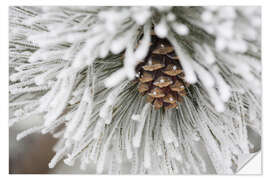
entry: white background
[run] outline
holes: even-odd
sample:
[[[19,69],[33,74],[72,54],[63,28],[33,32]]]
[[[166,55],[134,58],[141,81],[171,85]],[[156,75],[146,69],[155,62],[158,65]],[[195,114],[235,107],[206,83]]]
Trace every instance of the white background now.
[[[247,162],[248,163],[244,165],[237,174],[242,175],[257,175],[262,173],[262,165],[261,167],[262,161],[262,154],[260,151],[259,153],[251,157],[251,159]]]

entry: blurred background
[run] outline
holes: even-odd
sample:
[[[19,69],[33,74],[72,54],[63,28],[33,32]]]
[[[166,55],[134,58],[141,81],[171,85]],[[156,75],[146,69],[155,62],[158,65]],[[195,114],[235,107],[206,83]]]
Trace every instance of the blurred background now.
[[[77,160],[73,167],[68,166],[61,161],[52,169],[48,169],[48,164],[53,156],[54,155],[53,146],[58,141],[49,134],[45,134],[38,133],[32,134],[18,141],[16,139],[17,134],[24,130],[37,125],[42,124],[43,120],[39,117],[33,117],[29,119],[22,122],[19,122],[9,129],[9,174],[95,174],[95,165],[93,164],[88,166],[87,170],[80,170],[80,162]],[[236,172],[242,168],[260,149],[261,145],[261,140],[260,136],[255,133],[250,129],[248,129],[250,139],[254,147],[251,148],[251,154],[244,154],[238,158],[237,166],[234,167],[235,171]],[[211,164],[206,152],[203,147],[201,142],[199,141],[197,145],[204,157],[207,164],[207,174],[214,174],[215,170]]]
[[[85,171],[80,170],[79,162],[75,163],[74,167],[66,166],[62,161],[56,165],[54,169],[49,169],[48,165],[55,153],[52,149],[57,140],[49,134],[34,133],[18,141],[16,139],[17,134],[31,127],[42,124],[43,120],[40,116],[36,116],[23,121],[22,122],[18,122],[12,126],[9,130],[9,174],[94,174],[95,170],[94,166],[89,166],[89,169]]]

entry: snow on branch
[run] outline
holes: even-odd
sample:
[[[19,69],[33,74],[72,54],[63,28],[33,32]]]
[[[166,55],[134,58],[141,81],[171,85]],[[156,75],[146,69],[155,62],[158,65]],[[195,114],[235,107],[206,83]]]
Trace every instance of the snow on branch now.
[[[60,140],[54,149],[56,153],[49,164],[52,169],[62,158],[67,165],[73,165],[76,160],[81,160],[81,168],[87,168],[90,163],[95,162],[97,173],[101,173],[108,167],[110,173],[123,173],[123,162],[128,161],[132,173],[166,174],[179,173],[201,173],[206,171],[206,164],[196,145],[199,141],[206,150],[217,173],[226,174],[232,173],[232,163],[239,154],[248,152],[252,145],[248,138],[248,127],[260,134],[261,116],[261,54],[260,19],[261,13],[259,7],[198,7],[79,7],[64,7],[10,7],[10,75],[9,79],[10,109],[9,126],[23,120],[31,121],[31,116],[38,115],[44,118],[43,124],[24,131],[17,136],[19,140],[34,132],[51,133]],[[136,77],[135,68],[148,54],[152,33],[169,40],[173,47],[185,74],[185,81],[191,85],[178,108],[166,112],[154,110],[139,94],[136,85],[132,80]]]

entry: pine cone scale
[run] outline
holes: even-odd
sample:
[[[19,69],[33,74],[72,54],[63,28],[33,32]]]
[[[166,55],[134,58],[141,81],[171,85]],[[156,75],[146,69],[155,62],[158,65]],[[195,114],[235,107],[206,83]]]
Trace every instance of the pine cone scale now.
[[[185,87],[186,88],[185,84],[187,84],[184,80],[184,73],[179,62],[174,50],[173,46],[171,46],[168,40],[164,39],[160,39],[156,36],[152,36],[152,42],[150,46],[150,51],[146,58],[145,58],[143,62],[137,65],[136,70],[139,76],[139,80],[138,91],[143,95],[147,94],[146,101],[152,104],[157,110],[163,107],[166,109],[171,109],[179,107],[177,103],[182,101],[182,96],[186,95]]]

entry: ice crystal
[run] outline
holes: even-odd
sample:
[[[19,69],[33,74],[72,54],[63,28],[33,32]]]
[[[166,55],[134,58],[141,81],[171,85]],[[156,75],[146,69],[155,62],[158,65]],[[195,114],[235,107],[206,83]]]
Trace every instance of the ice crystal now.
[[[250,152],[250,143],[247,132],[249,128],[260,134],[261,107],[260,100],[261,95],[260,30],[260,8],[256,7],[10,7],[10,122],[10,126],[21,120],[31,121],[31,115],[41,115],[44,119],[44,123],[18,134],[17,140],[35,132],[50,133],[59,140],[54,149],[56,153],[48,167],[53,168],[62,158],[67,165],[73,165],[75,161],[80,161],[82,170],[89,164],[95,162],[98,173],[131,173],[135,174],[146,173],[176,174],[183,173],[205,173],[207,169],[204,158],[197,147],[199,142],[203,144],[217,173],[224,174],[232,173],[236,155]],[[167,38],[173,46],[185,73],[185,80],[191,84],[187,95],[177,109],[166,111],[156,110],[139,95],[134,82],[136,65],[146,57],[149,48],[152,26],[155,33],[161,38]],[[125,172],[122,165],[127,161],[129,172]],[[139,44],[137,40],[142,36]]]

